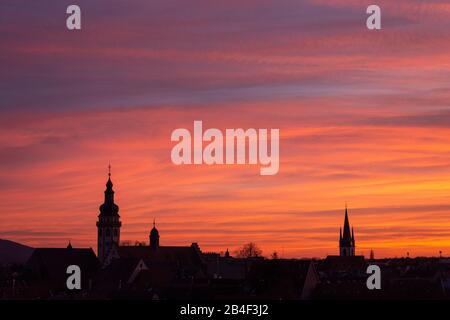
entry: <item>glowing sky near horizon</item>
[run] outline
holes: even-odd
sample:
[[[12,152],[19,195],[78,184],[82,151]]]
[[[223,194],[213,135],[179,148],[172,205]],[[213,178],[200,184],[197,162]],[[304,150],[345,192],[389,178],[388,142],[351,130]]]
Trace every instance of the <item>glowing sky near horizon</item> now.
[[[192,0],[76,1],[82,9],[82,32],[70,32],[65,29],[65,10],[70,1],[1,0],[0,9],[0,237],[34,246],[65,246],[70,239],[74,247],[96,247],[96,221],[105,186],[108,162],[112,164],[112,178],[123,224],[121,238],[130,241],[146,241],[155,217],[163,245],[187,245],[196,241],[204,251],[232,251],[248,241],[255,241],[267,256],[275,250],[283,257],[320,257],[336,253],[345,204],[349,205],[350,223],[355,226],[356,253],[368,255],[372,248],[377,257],[412,255],[450,255],[450,1],[378,0],[382,10],[382,31],[370,32],[365,28],[367,2],[358,0],[230,0],[226,1]],[[174,166],[170,159],[172,130],[183,127],[192,130],[193,120],[202,120],[205,128],[280,128],[280,172],[274,176],[259,176],[259,166]]]

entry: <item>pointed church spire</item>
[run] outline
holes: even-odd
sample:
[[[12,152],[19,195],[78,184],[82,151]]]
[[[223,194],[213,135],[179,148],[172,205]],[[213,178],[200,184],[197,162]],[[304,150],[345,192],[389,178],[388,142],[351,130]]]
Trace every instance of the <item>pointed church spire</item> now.
[[[350,228],[350,225],[348,216],[348,212],[347,203],[345,205],[345,212],[344,223],[343,232],[341,228],[340,231],[340,242],[339,240],[340,254],[342,256],[353,256],[354,254],[355,245],[354,234],[353,228]]]
[[[350,227],[348,215],[347,203],[346,205],[345,210],[344,226],[343,235],[344,240],[345,239],[349,239],[351,238]]]

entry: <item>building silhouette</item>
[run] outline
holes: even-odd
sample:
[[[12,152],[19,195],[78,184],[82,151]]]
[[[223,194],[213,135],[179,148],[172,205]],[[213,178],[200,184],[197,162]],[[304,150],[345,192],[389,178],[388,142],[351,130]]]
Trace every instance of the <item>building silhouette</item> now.
[[[139,243],[132,245],[119,244],[121,224],[118,207],[114,202],[114,191],[109,170],[104,202],[101,206],[97,222],[98,238],[98,260],[91,248],[77,248],[70,242],[65,248],[35,248],[24,268],[15,266],[0,268],[0,299],[116,299],[211,300],[287,300],[310,299],[324,300],[337,299],[450,299],[450,259],[446,257],[375,259],[372,249],[369,261],[362,255],[355,255],[355,242],[354,231],[350,226],[347,205],[345,209],[344,227],[340,229],[339,255],[328,256],[324,259],[289,259],[257,257],[233,257],[227,248],[226,253],[202,252],[197,242],[186,246],[167,246],[162,243],[155,219],[148,235],[149,244]],[[382,270],[382,290],[367,290],[367,268],[368,264],[377,264]],[[81,268],[81,290],[71,290],[67,288],[67,268],[72,264]]]
[[[61,292],[67,292],[67,279],[68,275],[67,270],[68,266],[75,265],[79,267],[82,273],[80,280],[82,289],[89,290],[92,288],[92,284],[100,267],[99,262],[94,252],[91,248],[74,248],[70,242],[67,247],[61,248],[35,248],[31,256],[25,265],[25,270],[22,274],[22,279],[21,290],[17,291],[18,295],[17,297],[21,299],[36,299],[49,298],[56,295]],[[1,282],[0,283],[0,301],[2,297]]]
[[[155,219],[153,222],[153,227],[150,232],[149,238],[149,242],[150,246],[153,250],[157,250],[159,247],[159,238],[160,238],[158,230],[156,228]]]
[[[340,237],[339,244],[340,252],[340,256],[354,256],[355,254],[355,241],[353,227],[352,228],[350,233],[350,226],[349,222],[347,204],[345,208],[344,229],[342,234],[342,227],[340,230]]]
[[[119,207],[114,202],[114,197],[113,184],[111,180],[111,166],[109,166],[108,180],[106,184],[104,203],[99,207],[100,213],[98,216],[97,226],[98,232],[98,258],[101,263],[103,263],[110,253],[113,247],[117,247],[119,244],[121,223],[119,213]]]

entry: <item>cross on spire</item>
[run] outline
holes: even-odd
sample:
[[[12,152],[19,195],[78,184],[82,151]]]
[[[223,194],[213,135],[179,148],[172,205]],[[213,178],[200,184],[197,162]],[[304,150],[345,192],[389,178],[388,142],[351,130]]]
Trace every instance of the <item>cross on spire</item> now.
[[[111,165],[109,162],[108,169],[108,175],[110,178],[111,174]]]

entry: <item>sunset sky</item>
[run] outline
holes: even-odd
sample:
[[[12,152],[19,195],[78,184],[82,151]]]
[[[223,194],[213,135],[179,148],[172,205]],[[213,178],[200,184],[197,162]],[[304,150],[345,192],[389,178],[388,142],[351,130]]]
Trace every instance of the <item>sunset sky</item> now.
[[[233,251],[246,242],[255,241],[267,256],[276,251],[283,257],[320,257],[338,253],[339,228],[343,223],[345,202],[349,206],[350,223],[355,227],[356,253],[368,255],[372,248],[377,257],[432,255],[450,255],[450,0],[376,0],[382,11],[382,31],[369,31],[366,27],[366,8],[373,1],[353,0],[129,0],[76,0],[1,0],[0,13],[0,237],[32,246],[59,247],[71,242],[76,247],[96,247],[96,221],[103,198],[109,163],[122,221],[121,240],[146,241],[155,217],[163,245],[187,245],[197,241],[203,251]],[[202,120],[204,128],[280,128],[280,172],[273,176],[259,176],[259,165],[176,166],[171,163],[171,132],[178,127],[192,130],[193,120]],[[82,9],[82,31],[67,31],[65,22],[67,5],[77,3]]]

